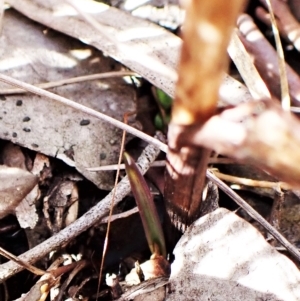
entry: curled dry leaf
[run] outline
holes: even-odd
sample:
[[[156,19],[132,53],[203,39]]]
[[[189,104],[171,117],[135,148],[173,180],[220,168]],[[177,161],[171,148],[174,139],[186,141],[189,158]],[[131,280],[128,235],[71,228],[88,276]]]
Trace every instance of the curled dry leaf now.
[[[38,178],[29,172],[18,168],[8,167],[4,166],[0,166],[0,218],[4,217],[10,213],[14,212],[15,208],[20,202],[33,188],[38,182]]]

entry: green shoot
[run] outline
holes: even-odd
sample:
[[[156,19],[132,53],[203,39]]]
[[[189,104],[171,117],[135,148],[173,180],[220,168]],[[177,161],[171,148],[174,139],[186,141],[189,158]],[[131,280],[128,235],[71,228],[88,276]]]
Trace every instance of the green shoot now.
[[[138,206],[144,229],[148,244],[151,252],[153,256],[160,255],[166,257],[166,249],[164,237],[162,228],[159,219],[149,188],[146,183],[137,166],[132,158],[125,152],[123,156],[126,170],[130,183],[132,191]]]

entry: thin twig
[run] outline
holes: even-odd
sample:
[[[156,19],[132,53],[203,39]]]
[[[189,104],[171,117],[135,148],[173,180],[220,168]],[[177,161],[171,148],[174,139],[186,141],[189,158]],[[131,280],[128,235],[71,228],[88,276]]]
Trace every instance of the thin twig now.
[[[98,283],[97,288],[96,301],[98,301],[99,294],[101,281],[105,258],[107,252],[108,244],[108,239],[110,231],[111,225],[111,219],[113,211],[115,198],[116,190],[115,188],[113,192],[110,211],[109,212],[108,222],[105,237],[102,254],[102,257],[100,267]],[[118,164],[118,168],[116,173],[115,178],[114,189],[117,185],[119,179],[120,171],[120,163],[121,165],[124,149],[126,135],[126,131],[123,130],[121,142],[121,146],[119,154]],[[124,116],[124,123],[127,124],[128,122],[128,116],[130,113],[129,114],[125,113]]]
[[[98,222],[103,218],[108,215],[110,209],[112,196],[114,192],[112,190],[104,199],[100,201],[86,213],[69,226],[65,228],[55,235],[20,256],[21,259],[29,263],[33,263],[37,261],[48,254],[53,250],[57,249],[69,242],[81,233],[89,228]],[[139,158],[137,162],[143,175],[149,167],[151,162],[153,162],[159,153],[159,149],[152,145],[148,145]],[[0,283],[24,269],[14,262],[10,261],[0,266]],[[117,184],[115,195],[115,205],[117,205],[131,190],[127,175]]]
[[[117,214],[111,215],[111,217],[106,217],[102,219],[101,220],[99,224],[104,224],[108,223],[109,219],[110,219],[111,222],[116,220],[119,219],[125,218],[130,216],[138,212],[139,212],[139,210],[137,206],[133,208],[124,212]]]
[[[57,81],[50,82],[37,84],[33,86],[38,87],[44,89],[48,89],[60,86],[88,81],[115,77],[119,77],[132,76],[138,77],[140,76],[136,73],[131,71],[115,71],[111,72],[99,73],[95,74],[87,75],[64,79]],[[26,90],[22,89],[16,89],[12,88],[14,89],[0,89],[0,95],[6,95],[17,94],[26,93]]]
[[[125,169],[125,164],[119,164],[121,165],[115,164],[111,164],[113,165],[108,165],[96,167],[88,168],[86,169],[89,171],[95,172],[100,171],[109,171],[121,169]],[[151,164],[151,167],[164,167],[166,164],[165,160],[160,160],[162,161],[156,161]]]
[[[113,164],[111,165],[107,165],[96,167],[87,168],[87,170],[92,172],[103,171],[108,171],[117,170],[119,166],[120,169],[125,169],[125,164],[120,164],[120,166],[117,164]],[[228,158],[209,158],[209,164],[238,164],[238,161],[234,159]],[[160,160],[158,161],[154,161],[151,165],[151,167],[165,167],[166,165],[166,161],[164,160]]]
[[[253,187],[266,188],[270,188],[272,189],[279,188],[287,190],[292,188],[289,185],[283,182],[274,182],[266,181],[256,180],[234,176],[226,174],[221,173],[217,171],[212,170],[211,172],[215,175],[220,179],[226,181],[234,183]]]
[[[282,108],[287,111],[289,111],[290,110],[291,102],[289,94],[289,90],[287,76],[286,68],[285,63],[284,54],[277,25],[274,14],[271,2],[270,0],[265,0],[270,14],[270,18],[274,35],[277,53],[278,55],[278,60],[279,68],[280,80],[281,94]]]
[[[28,91],[38,95],[52,99],[71,107],[85,113],[108,122],[113,125],[135,136],[140,138],[145,141],[159,148],[166,153],[167,146],[158,140],[130,126],[120,121],[80,104],[66,98],[34,86],[23,82],[3,74],[0,74],[0,81],[4,82],[17,87]]]
[[[47,272],[33,266],[27,262],[12,254],[1,247],[0,248],[0,254],[8,259],[13,261],[34,274],[37,275],[41,276],[47,273]]]

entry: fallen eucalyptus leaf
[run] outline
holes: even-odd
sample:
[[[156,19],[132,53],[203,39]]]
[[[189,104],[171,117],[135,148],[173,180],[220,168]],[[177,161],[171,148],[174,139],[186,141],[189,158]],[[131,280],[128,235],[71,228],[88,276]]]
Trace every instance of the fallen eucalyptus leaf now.
[[[132,16],[125,12],[96,1],[84,0],[76,2],[80,7],[83,12],[91,14],[105,29],[107,37],[92,28],[74,9],[59,0],[7,0],[7,3],[28,17],[35,21],[54,29],[79,39],[101,50],[139,74],[157,87],[174,97],[175,93],[176,73],[178,58],[182,43],[180,38],[164,29],[148,21]],[[220,89],[220,98],[228,104],[236,105],[241,102],[250,100],[252,98],[247,88],[229,75],[224,75],[223,83]],[[117,41],[119,45],[113,45],[107,36]]]
[[[13,213],[17,206],[20,202],[33,188],[38,182],[38,178],[29,172],[19,168],[0,166],[0,219],[11,213]]]
[[[294,263],[267,243],[261,234],[250,224],[235,214],[222,207],[202,217],[190,226],[180,240],[174,250],[175,260],[172,264],[170,282],[172,293],[167,295],[166,301],[196,300],[201,301],[207,300],[220,301],[248,301],[257,300],[280,301],[284,300],[295,301],[300,300],[300,273]]]
[[[100,188],[110,190],[113,185],[113,173],[87,171],[87,167],[110,164],[116,161],[118,156],[121,131],[105,122],[47,98],[27,93],[20,95],[9,95],[1,96],[0,107],[0,138],[11,141],[30,149],[62,160],[71,166],[76,167],[78,171]],[[93,48],[85,45],[78,41],[48,29],[26,18],[15,11],[10,10],[5,13],[2,32],[0,39],[0,72],[26,82],[35,84],[60,80],[78,76],[111,71],[121,69],[120,65]],[[54,88],[50,91],[73,100],[88,107],[106,114],[119,120],[123,120],[123,113],[136,110],[136,105],[134,101],[134,88],[120,77],[71,84]],[[0,89],[12,87],[1,83]]]

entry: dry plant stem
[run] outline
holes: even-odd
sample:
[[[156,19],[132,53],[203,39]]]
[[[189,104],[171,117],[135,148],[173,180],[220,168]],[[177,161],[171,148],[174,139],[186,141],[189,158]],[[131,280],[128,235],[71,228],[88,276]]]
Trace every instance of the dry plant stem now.
[[[114,203],[116,191],[116,187],[119,179],[120,171],[120,166],[122,159],[123,154],[126,135],[126,131],[123,131],[122,136],[120,152],[119,151],[118,167],[115,178],[114,188],[112,198],[107,227],[104,244],[103,249],[101,262],[100,267],[98,284],[97,289],[97,293],[96,300],[98,300],[100,288],[101,280],[103,269],[105,257],[107,252],[108,242],[108,238],[110,231],[111,223],[111,219],[114,206]],[[124,123],[127,124],[128,116],[130,113],[129,114],[125,113],[124,116]]]
[[[287,79],[285,63],[284,54],[281,41],[273,10],[270,0],[265,0],[266,5],[269,11],[272,28],[274,35],[277,53],[278,57],[279,73],[280,77],[281,97],[281,101],[283,109],[289,111],[291,106],[290,101],[288,83]]]
[[[170,126],[181,126],[183,136],[188,126],[195,124],[201,125],[215,113],[219,96],[219,89],[225,72],[228,67],[228,62],[226,51],[237,16],[241,9],[244,1],[234,0],[227,2],[215,0],[192,0],[187,2],[186,13],[183,35],[183,42],[178,74],[179,74],[176,90],[176,95],[172,109],[172,117]],[[205,173],[210,155],[209,150],[181,144],[180,138],[169,134],[169,147],[167,157],[167,170],[165,184],[165,196],[167,210],[173,224],[178,228],[183,228],[199,217],[203,189],[205,181]]]
[[[86,113],[90,115],[108,122],[121,129],[135,136],[140,138],[145,141],[160,148],[162,151],[166,152],[167,148],[165,144],[154,138],[124,123],[97,111],[58,95],[47,91],[26,83],[20,81],[11,77],[7,76],[3,74],[0,74],[0,81],[4,82],[22,89],[47,98],[57,101],[80,111]]]
[[[139,212],[139,211],[138,207],[135,207],[131,209],[126,211],[119,214],[115,214],[110,216],[112,217],[108,217],[101,219],[100,224],[103,224],[108,223],[109,219],[110,219],[111,222],[118,219],[125,218]]]
[[[230,43],[227,49],[228,53],[238,70],[243,79],[251,94],[254,99],[269,98],[271,97],[270,93],[261,77],[258,72],[252,61],[253,61],[251,57],[246,50],[238,35],[236,29],[232,35]]]
[[[238,0],[232,0],[228,2],[213,0],[193,0],[185,2],[188,4],[186,8],[186,19],[184,24],[183,39],[176,91],[176,95],[172,111],[172,123],[183,125],[189,125],[197,123],[203,123],[214,114],[218,99],[218,93],[224,74],[228,67],[228,61],[226,51],[238,13],[240,12],[244,1]]]
[[[291,11],[286,1],[278,0],[271,0],[272,5],[274,13],[277,19],[278,28],[282,36],[287,38],[294,46],[300,52],[300,25],[292,13],[295,13],[295,9]],[[256,14],[258,18],[268,25],[270,25],[270,17],[268,13],[261,7],[257,7]],[[299,13],[299,3],[297,3],[297,9]],[[294,1],[295,2],[298,0]]]
[[[205,182],[205,173],[210,155],[210,151],[204,149],[200,149],[196,147],[182,147],[179,152],[169,149],[167,157],[167,171],[165,179],[165,186],[164,195],[166,203],[166,209],[173,225],[178,229],[182,231],[201,215],[199,210],[202,198],[202,193]]]
[[[120,164],[120,166],[117,164],[111,164],[113,165],[108,165],[96,167],[88,168],[86,169],[89,171],[97,172],[98,171],[106,171],[117,170],[118,168],[123,169],[125,169],[125,165],[124,164]],[[213,157],[209,158],[208,164],[237,164],[238,162],[239,161],[229,158],[211,158]],[[164,160],[157,160],[159,161],[154,161],[151,165],[151,167],[162,167],[166,166],[166,161]]]
[[[57,81],[38,84],[34,85],[42,89],[48,89],[60,86],[82,82],[108,78],[117,77],[134,76],[139,77],[139,75],[134,72],[130,71],[113,71],[115,72],[110,72],[100,73],[88,75],[65,79]],[[17,94],[26,93],[26,90],[20,89],[0,89],[0,95],[4,95]]]
[[[68,287],[68,286],[77,274],[84,268],[88,265],[88,262],[86,261],[80,261],[75,267],[68,275],[67,279],[61,284],[59,292],[55,300],[55,301],[59,301],[63,300],[63,296]]]
[[[262,34],[257,27],[250,16],[243,14],[238,19],[239,36],[247,51],[254,59],[254,64],[268,88],[273,97],[280,99],[280,93],[279,76],[279,68],[277,55],[275,50]],[[294,106],[299,106],[300,102],[300,79],[297,73],[286,63],[286,69],[291,99]]]
[[[31,263],[35,262],[50,253],[51,251],[59,248],[66,244],[81,233],[86,230],[106,216],[107,216],[110,210],[113,191],[112,191],[102,200],[95,206],[69,226],[62,230],[57,234],[20,256],[21,260]],[[151,162],[153,162],[159,153],[161,151],[152,145],[148,145],[145,149],[137,162],[143,175],[149,167]],[[22,270],[24,268],[11,261],[4,264],[0,265],[0,283]],[[127,177],[125,177],[117,184],[115,195],[115,204],[118,204],[130,191],[130,185]]]
[[[244,178],[242,178],[230,175],[225,174],[212,170],[211,171],[212,173],[217,176],[221,180],[237,184],[239,184],[247,186],[263,188],[278,189],[283,189],[287,190],[292,188],[290,186],[283,182],[275,182],[265,181],[255,180]]]
[[[212,181],[222,190],[229,196],[242,208],[253,218],[258,222],[277,240],[299,261],[300,261],[300,253],[298,249],[293,245],[285,238],[272,226],[258,213],[245,201],[236,193],[223,182],[219,179],[212,173],[208,170],[206,176]]]

